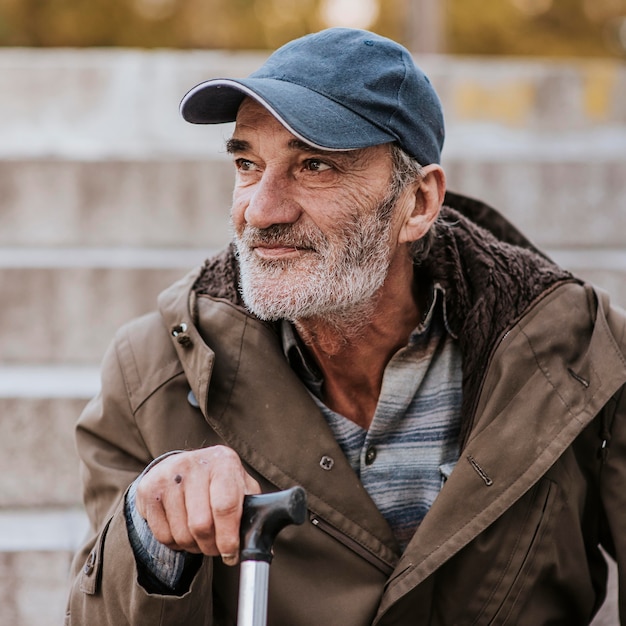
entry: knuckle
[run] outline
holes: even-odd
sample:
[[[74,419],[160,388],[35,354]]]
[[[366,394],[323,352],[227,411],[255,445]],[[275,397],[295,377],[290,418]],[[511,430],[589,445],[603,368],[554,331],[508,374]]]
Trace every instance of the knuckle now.
[[[137,483],[136,492],[136,499],[147,499],[151,489],[150,481],[148,479],[148,475],[146,475]]]
[[[232,517],[238,515],[241,509],[241,503],[237,500],[234,499],[230,498],[216,498],[213,504],[213,513],[215,517],[224,518]]]
[[[246,493],[248,494],[261,493],[261,487],[257,480],[252,477],[248,474],[246,474],[245,479],[245,485],[247,490]]]
[[[197,545],[193,537],[190,533],[188,529],[184,528],[174,529],[172,540],[176,547],[178,547],[174,549],[182,549],[187,551],[191,551],[197,547]]]
[[[229,555],[238,553],[239,549],[239,538],[237,535],[227,534],[223,534],[218,537],[218,539],[216,543],[219,554]]]
[[[224,464],[235,465],[240,465],[241,463],[239,456],[232,448],[222,445],[218,445],[203,450],[204,454],[204,457],[213,462],[217,466]]]
[[[156,540],[160,543],[165,545],[169,547],[175,545],[175,540],[172,534],[168,529],[158,526],[151,529],[153,534]]]
[[[188,519],[188,525],[190,533],[198,540],[206,541],[212,539],[214,535],[212,523],[208,520],[204,519]]]
[[[182,537],[176,540],[176,546],[173,550],[185,550],[185,552],[197,552],[198,549],[198,545],[192,537]]]

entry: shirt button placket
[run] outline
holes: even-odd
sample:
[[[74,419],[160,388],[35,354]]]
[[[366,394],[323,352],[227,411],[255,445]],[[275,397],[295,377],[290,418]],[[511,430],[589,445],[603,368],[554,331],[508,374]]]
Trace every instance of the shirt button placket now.
[[[372,465],[376,459],[377,455],[377,451],[375,446],[371,445],[367,448],[367,449],[365,453],[365,464],[368,466]]]

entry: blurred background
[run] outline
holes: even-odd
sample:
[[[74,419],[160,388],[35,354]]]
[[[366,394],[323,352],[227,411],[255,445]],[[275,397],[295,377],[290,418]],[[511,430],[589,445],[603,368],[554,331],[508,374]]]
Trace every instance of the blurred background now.
[[[0,0],[0,46],[65,47],[122,47],[196,49],[273,49],[294,38],[330,26],[340,25],[370,29],[399,41],[416,51],[454,54],[618,57],[624,55],[626,2],[621,0],[301,0],[297,3],[286,0],[54,0]]]
[[[271,50],[293,38],[333,25],[367,28],[405,43],[436,86],[448,120],[444,162],[450,188],[479,198],[495,206],[560,263],[611,292],[617,305],[626,305],[626,0],[226,0],[0,0],[0,470],[0,623],[15,626],[62,624],[70,559],[85,530],[72,428],[86,401],[99,390],[98,364],[116,329],[128,319],[154,308],[157,293],[227,242],[232,171],[222,145],[229,127],[193,127],[179,119],[177,105],[186,91],[207,77],[247,75],[261,64]],[[614,589],[597,624],[617,624]]]

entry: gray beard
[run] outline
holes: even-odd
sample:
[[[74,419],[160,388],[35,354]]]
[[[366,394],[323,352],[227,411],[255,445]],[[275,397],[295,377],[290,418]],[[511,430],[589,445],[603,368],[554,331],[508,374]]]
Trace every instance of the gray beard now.
[[[356,332],[367,324],[376,307],[376,296],[386,279],[389,269],[391,250],[390,236],[392,211],[398,197],[394,194],[364,216],[355,216],[342,230],[331,233],[331,241],[318,230],[296,224],[278,224],[265,229],[246,227],[241,234],[234,237],[240,265],[240,289],[246,306],[259,318],[270,321],[285,319],[293,322],[316,318],[335,326]],[[298,257],[286,260],[260,259],[253,251],[253,245],[263,242],[297,247],[304,251]]]

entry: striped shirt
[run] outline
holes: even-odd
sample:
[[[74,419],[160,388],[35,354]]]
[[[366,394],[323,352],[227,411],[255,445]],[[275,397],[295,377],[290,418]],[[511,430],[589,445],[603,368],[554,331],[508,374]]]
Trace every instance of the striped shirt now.
[[[303,377],[321,411],[328,422],[341,448],[370,496],[390,525],[400,546],[404,549],[433,502],[458,459],[458,441],[462,392],[461,357],[456,339],[446,329],[442,290],[436,286],[428,313],[411,335],[407,345],[396,353],[386,366],[380,395],[370,428],[366,430],[328,408],[321,399],[322,379],[313,367],[306,363],[302,350],[292,350],[298,344],[294,331],[283,327],[283,342],[296,369],[305,372]]]

